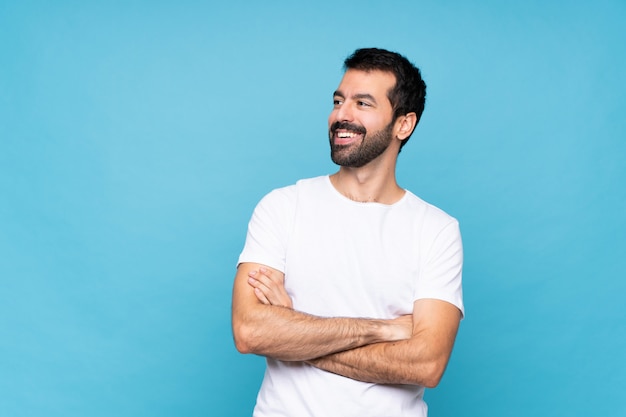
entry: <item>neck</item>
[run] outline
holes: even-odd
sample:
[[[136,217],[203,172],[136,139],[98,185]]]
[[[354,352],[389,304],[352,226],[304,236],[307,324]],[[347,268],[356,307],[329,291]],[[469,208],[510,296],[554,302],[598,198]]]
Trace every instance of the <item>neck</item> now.
[[[338,172],[330,176],[331,183],[343,195],[352,200],[360,202],[376,202],[384,204],[393,204],[402,198],[405,192],[396,182],[395,171],[395,165],[371,163],[363,167],[357,168],[341,167]]]

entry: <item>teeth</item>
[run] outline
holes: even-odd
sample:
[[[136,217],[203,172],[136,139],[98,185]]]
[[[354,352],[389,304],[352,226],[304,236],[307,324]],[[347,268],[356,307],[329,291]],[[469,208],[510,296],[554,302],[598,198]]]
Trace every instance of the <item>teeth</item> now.
[[[337,133],[337,136],[341,138],[349,138],[357,136],[357,134],[349,132],[341,132]]]

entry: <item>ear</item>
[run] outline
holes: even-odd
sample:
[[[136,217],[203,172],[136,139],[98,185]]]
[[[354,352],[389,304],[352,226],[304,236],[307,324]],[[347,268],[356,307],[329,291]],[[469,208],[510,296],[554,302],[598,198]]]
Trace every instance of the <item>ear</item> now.
[[[411,112],[399,117],[396,121],[396,137],[401,140],[404,140],[410,136],[413,131],[415,127],[417,122],[417,118],[416,113]]]

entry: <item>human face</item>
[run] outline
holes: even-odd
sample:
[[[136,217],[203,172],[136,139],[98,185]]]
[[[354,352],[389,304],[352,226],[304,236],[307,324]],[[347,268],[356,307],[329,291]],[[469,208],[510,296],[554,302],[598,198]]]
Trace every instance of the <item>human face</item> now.
[[[392,118],[393,113],[391,104],[386,94],[395,84],[395,76],[390,73],[379,71],[373,71],[347,70],[338,88],[333,97],[334,107],[329,117],[329,137],[331,149],[331,158],[336,164],[346,167],[361,167],[376,159],[386,151],[394,139],[394,124]]]

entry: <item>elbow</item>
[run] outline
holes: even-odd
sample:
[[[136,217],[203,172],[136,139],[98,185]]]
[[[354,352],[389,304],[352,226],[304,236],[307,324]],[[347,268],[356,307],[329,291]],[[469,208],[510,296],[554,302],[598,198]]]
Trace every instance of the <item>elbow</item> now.
[[[234,343],[237,351],[243,354],[249,354],[266,355],[268,346],[268,339],[267,334],[269,331],[267,324],[267,315],[262,314],[260,309],[249,309],[245,313],[239,312],[234,312],[232,316],[232,328]]]
[[[431,389],[436,387],[439,383],[442,375],[437,376],[433,375],[434,376],[429,376],[424,380],[422,385],[427,388]]]
[[[436,362],[438,361],[434,361],[427,365],[424,373],[422,376],[422,380],[420,385],[422,385],[427,388],[435,388],[440,382],[443,376],[446,367],[446,363]]]
[[[245,341],[240,338],[234,336],[234,340],[235,346],[238,352],[242,354],[246,354],[253,353],[251,348],[250,347]]]
[[[250,328],[251,327],[242,324],[238,325],[233,325],[233,335],[235,346],[238,352],[244,354],[256,353],[253,341],[254,340],[253,333]]]

